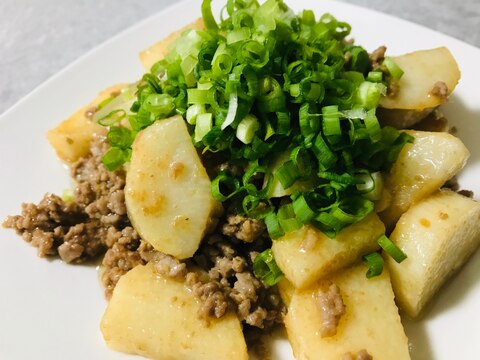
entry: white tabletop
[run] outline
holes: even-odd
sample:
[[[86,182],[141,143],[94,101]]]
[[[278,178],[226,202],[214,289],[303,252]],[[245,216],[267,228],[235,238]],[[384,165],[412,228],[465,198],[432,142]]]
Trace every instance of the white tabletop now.
[[[165,8],[175,2],[167,0],[46,0],[1,0],[0,5],[0,114],[54,74],[80,56],[124,29]],[[480,48],[480,0],[464,0],[460,1],[444,0],[404,0],[400,1],[372,0],[343,0],[415,22],[457,38]]]

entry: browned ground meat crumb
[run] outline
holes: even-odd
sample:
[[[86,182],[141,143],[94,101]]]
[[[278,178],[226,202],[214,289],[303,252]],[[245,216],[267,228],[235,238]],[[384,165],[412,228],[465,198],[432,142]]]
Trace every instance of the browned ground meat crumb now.
[[[350,353],[350,352],[343,355],[341,360],[371,360],[374,358],[364,349],[363,349],[354,354]]]
[[[380,46],[369,55],[369,57],[373,71],[379,68],[385,56],[386,50],[387,50],[386,46]]]
[[[223,225],[222,229],[222,233],[227,236],[231,237],[250,243],[254,241],[264,233],[266,228],[264,223],[259,220],[247,218],[243,216],[239,215],[228,215],[226,224]]]
[[[473,198],[474,194],[474,192],[470,190],[461,190],[457,192],[459,193],[459,194],[464,196],[466,197]]]
[[[316,298],[317,304],[322,316],[322,322],[320,330],[321,337],[328,337],[336,334],[338,325],[341,318],[345,311],[345,306],[338,286],[330,281],[324,281],[319,287],[316,293]]]
[[[262,328],[269,328],[276,323],[282,323],[285,312],[285,307],[281,301],[276,288],[269,288],[262,284],[254,275],[252,269],[252,257],[250,253],[256,254],[256,251],[247,251],[240,253],[237,249],[241,243],[237,240],[226,238],[217,234],[208,237],[197,252],[193,260],[194,264],[206,270],[206,273],[189,272],[186,278],[188,283],[192,288],[195,294],[201,299],[202,303],[198,313],[199,317],[207,320],[210,316],[221,317],[228,309],[233,309],[242,321],[251,326]]]
[[[458,182],[458,180],[455,176],[449,180],[444,184],[442,188],[446,188],[456,192],[462,195],[471,198],[475,197],[474,196],[474,192],[470,190],[462,189],[460,189],[460,186]]]
[[[447,85],[442,81],[437,81],[434,85],[434,86],[430,92],[431,95],[436,96],[441,99],[442,102],[446,102],[448,98],[448,94],[449,94]]]
[[[111,172],[104,167],[101,161],[106,145],[100,137],[92,142],[89,156],[80,159],[71,166],[71,173],[76,183],[73,200],[68,202],[55,195],[48,194],[37,204],[22,204],[22,215],[11,216],[6,219],[4,226],[14,228],[27,241],[37,248],[40,256],[58,256],[67,263],[80,263],[100,255],[107,251],[103,261],[104,268],[102,280],[106,288],[106,295],[110,296],[118,278],[139,263],[145,263],[137,251],[141,240],[127,218],[124,198],[125,174],[122,170]]]
[[[443,188],[447,188],[455,192],[459,190],[460,186],[458,182],[458,180],[456,176],[454,176],[443,185]]]
[[[157,251],[150,250],[150,254],[146,256],[142,250],[142,258],[153,263],[156,271],[161,274],[171,278],[180,280],[185,278],[187,274],[187,265],[174,257]],[[152,247],[150,245],[146,244],[146,246]]]

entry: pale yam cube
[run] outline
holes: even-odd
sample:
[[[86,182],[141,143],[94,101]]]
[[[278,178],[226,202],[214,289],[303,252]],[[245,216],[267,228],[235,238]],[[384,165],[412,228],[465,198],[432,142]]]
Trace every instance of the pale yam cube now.
[[[393,287],[400,307],[411,317],[419,315],[426,304],[452,274],[465,263],[468,258],[478,247],[480,243],[480,203],[471,199],[449,190],[441,190],[411,207],[407,212],[402,215],[390,237],[392,241],[409,256],[399,264],[386,254],[385,258],[391,273]]]
[[[337,273],[328,279],[338,287],[344,306],[344,313],[340,318],[334,335],[322,337],[322,327],[324,322],[322,304],[319,300],[319,284],[309,289],[293,293],[285,320],[288,336],[297,360],[340,360],[344,355],[349,353],[353,355],[365,349],[375,359],[403,360],[410,359],[408,344],[395,301],[387,269],[380,276],[369,279],[366,278],[366,267],[360,264]]]
[[[159,41],[147,49],[143,51],[139,54],[141,62],[143,66],[146,71],[150,71],[151,67],[157,62],[163,59],[170,52],[170,48],[174,41],[183,33],[188,30],[194,29],[197,30],[202,30],[205,28],[202,17],[187,25],[179,30],[172,33],[165,38]]]
[[[86,111],[95,107],[114,93],[118,92],[127,86],[126,84],[120,84],[111,87],[103,91],[88,105],[79,110],[61,123],[56,127],[47,132],[47,139],[56,152],[59,158],[66,163],[70,164],[89,154],[91,141],[97,136],[105,136],[107,132],[106,128],[89,119],[86,115]]]
[[[463,168],[470,154],[468,150],[459,138],[447,133],[416,131],[407,130],[406,132],[415,138],[414,143],[405,145],[392,167],[385,177],[385,186],[391,197],[389,207],[379,214],[385,224],[387,231],[391,231],[398,219],[410,206],[436,191],[448,180],[452,178],[457,172]]]
[[[247,350],[240,322],[235,314],[230,313],[219,319],[212,319],[208,324],[197,317],[197,312],[200,305],[191,291],[184,282],[164,277],[156,273],[151,263],[145,266],[140,265],[131,270],[119,280],[114,292],[101,321],[101,330],[108,347],[114,350],[131,354],[136,354],[159,360],[170,360],[174,359],[191,360],[209,360],[213,359],[240,360],[248,359]]]
[[[405,72],[398,82],[398,92],[392,96],[381,97],[380,106],[384,108],[393,109],[403,109],[420,111],[438,106],[445,102],[447,97],[455,88],[460,78],[460,72],[455,59],[449,50],[445,46],[433,49],[417,51],[400,56],[393,57],[394,62]],[[446,87],[446,93],[442,95],[437,95],[434,89],[439,82],[443,83]]]
[[[307,225],[296,231],[289,232],[282,237],[273,241],[272,249],[276,262],[286,277],[295,287],[300,289],[308,287],[319,279],[353,263],[366,254],[379,249],[377,239],[384,233],[385,229],[383,224],[375,213],[371,213],[361,221],[345,228],[339,232],[335,238],[331,238],[313,226]]]
[[[218,203],[213,199],[210,180],[193,144],[183,117],[176,116],[171,118],[158,121],[138,133],[132,146],[132,156],[126,175],[125,198],[128,216],[139,235],[157,250],[181,259],[190,258],[198,248],[213,214],[218,210]]]

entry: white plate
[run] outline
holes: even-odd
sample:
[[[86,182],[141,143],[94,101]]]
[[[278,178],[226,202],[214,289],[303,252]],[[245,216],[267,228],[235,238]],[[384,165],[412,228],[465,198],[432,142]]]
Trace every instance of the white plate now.
[[[71,184],[67,172],[45,140],[45,132],[92,99],[98,91],[114,83],[134,81],[143,74],[137,53],[174,30],[200,16],[200,0],[191,0],[177,4],[122,33],[88,54],[49,80],[0,117],[0,222],[9,214],[19,213],[21,202],[38,202],[45,192],[60,193]],[[105,304],[103,293],[95,267],[68,266],[57,260],[49,261],[37,258],[35,250],[12,232],[1,228],[0,233],[0,359],[111,359],[132,358],[108,350],[104,344],[98,326]],[[460,185],[480,195],[480,184],[477,179],[480,175],[480,105],[478,65],[480,61],[480,50],[434,31],[389,16],[351,5],[329,1],[315,2],[304,0],[289,2],[294,9],[313,8],[317,14],[329,12],[352,25],[355,39],[370,51],[382,44],[388,45],[389,54],[399,54],[418,49],[447,45],[456,58],[462,71],[462,78],[449,104],[443,108],[448,117],[459,129],[459,134],[472,153],[469,163],[460,177]],[[424,321],[406,323],[406,330],[412,344],[413,359],[440,360],[480,358],[480,309],[480,253],[477,253],[456,277],[444,287],[434,301]],[[272,348],[272,359],[292,359],[291,351],[285,340],[278,340]]]

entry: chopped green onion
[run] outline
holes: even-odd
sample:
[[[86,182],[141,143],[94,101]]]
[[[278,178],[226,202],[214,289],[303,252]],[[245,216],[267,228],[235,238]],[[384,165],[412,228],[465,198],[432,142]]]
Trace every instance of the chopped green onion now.
[[[133,141],[138,132],[159,120],[177,114],[186,120],[193,141],[200,153],[219,161],[234,162],[244,174],[221,172],[212,177],[212,197],[246,216],[264,220],[271,237],[276,238],[305,224],[311,224],[333,237],[346,226],[360,220],[373,210],[373,202],[381,197],[382,177],[377,173],[389,169],[406,143],[412,140],[409,135],[387,127],[381,128],[375,113],[381,96],[386,94],[383,73],[395,78],[398,74],[387,58],[380,71],[369,71],[368,53],[363,47],[344,41],[351,29],[349,24],[339,21],[330,14],[322,14],[318,20],[310,9],[297,15],[281,0],[266,0],[261,4],[256,0],[228,0],[217,22],[213,15],[210,0],[203,0],[201,8],[206,29],[185,30],[172,45],[171,51],[135,84],[126,91],[105,100],[92,118],[110,128],[107,137],[110,148],[103,160],[108,169],[116,169],[129,160]],[[285,205],[285,199],[273,201],[272,197],[290,196],[291,203]]]
[[[383,78],[383,73],[380,71],[370,71],[367,76],[367,81],[379,83],[380,82],[382,82]]]
[[[362,106],[368,109],[372,109],[378,106],[379,101],[381,96],[385,90],[384,85],[380,83],[375,83],[367,81],[361,83],[358,89],[357,98],[358,103]]]
[[[276,214],[272,212],[266,216],[264,220],[265,223],[270,237],[275,240],[276,239],[284,235],[285,234],[281,227]]]
[[[261,110],[266,113],[271,112],[281,112],[285,111],[286,107],[285,102],[285,95],[282,88],[277,80],[271,77],[266,77],[261,80],[259,87],[259,97],[257,98],[258,104]]]
[[[395,62],[392,57],[385,57],[383,63],[389,72],[392,77],[396,80],[398,80],[403,76],[404,72]]]
[[[116,147],[112,147],[105,153],[102,159],[102,162],[109,171],[114,171],[121,167],[122,165],[130,159],[131,153],[131,149],[123,149]]]
[[[383,259],[381,255],[377,252],[373,252],[363,257],[363,261],[368,268],[366,275],[366,277],[370,279],[370,278],[378,276],[382,274],[384,265]]]
[[[283,188],[287,189],[295,183],[295,182],[300,176],[298,169],[292,160],[288,160],[281,166],[278,169],[275,173],[275,177],[279,180]]]
[[[380,141],[382,136],[381,132],[381,128],[377,118],[375,114],[375,109],[370,109],[366,114],[364,121],[365,126],[370,138],[374,144],[375,143],[379,141]]]
[[[193,89],[187,89],[187,93],[188,101],[189,104],[213,104],[214,102],[214,93],[213,89],[206,90],[202,90],[195,88],[191,88]]]
[[[221,77],[229,74],[233,66],[233,60],[232,56],[225,43],[221,43],[217,49],[212,60],[212,73],[213,77],[217,78],[221,78]]]
[[[293,206],[290,202],[290,204],[283,205],[283,206],[279,208],[277,217],[282,230],[286,233],[297,230],[301,228],[302,224],[296,217]]]
[[[250,114],[243,119],[239,122],[236,132],[236,136],[239,140],[245,144],[249,144],[252,142],[256,132],[260,129],[260,125],[258,119],[254,115]]]
[[[189,106],[186,113],[186,121],[191,125],[195,125],[196,121],[198,115],[206,113],[206,109],[204,105],[202,104],[194,104],[190,106]]]
[[[237,114],[238,108],[238,99],[237,92],[235,89],[230,95],[229,99],[229,103],[228,112],[224,122],[222,123],[221,128],[223,130],[234,122]]]
[[[153,114],[157,117],[163,118],[168,116],[175,109],[174,98],[168,94],[152,94],[147,97],[143,103],[143,106],[145,110]]]
[[[211,7],[211,0],[203,0],[202,2],[201,9],[203,20],[204,23],[207,29],[212,30],[218,30],[218,26],[213,15]]]
[[[317,133],[320,127],[320,122],[317,117],[310,113],[310,105],[307,101],[307,103],[302,104],[299,110],[299,120],[300,130],[302,135],[306,136]]]
[[[249,39],[251,35],[251,31],[249,27],[241,27],[241,28],[233,30],[227,33],[227,44],[232,44]]]
[[[315,217],[316,213],[308,204],[306,200],[304,195],[301,195],[293,201],[293,209],[297,218],[304,224],[308,223]]]
[[[362,73],[364,73],[367,68],[369,63],[369,59],[368,54],[362,47],[358,46],[351,46],[349,50],[351,57],[349,64],[350,71],[351,70],[356,71]]]
[[[326,170],[334,166],[337,161],[337,156],[331,150],[326,143],[321,134],[318,134],[315,139],[312,149],[318,160],[320,170]]]
[[[194,137],[195,142],[200,142],[204,137],[212,128],[212,114],[210,113],[205,113],[203,114],[199,114],[197,117],[195,128]]]
[[[241,186],[240,181],[229,175],[225,172],[220,172],[215,179],[212,180],[211,187],[212,191],[212,195],[215,200],[223,202],[235,195],[241,190]],[[229,193],[225,193],[226,190]]]
[[[364,183],[356,184],[358,191],[366,198],[372,201],[376,201],[381,199],[383,187],[383,178],[381,172],[373,172],[375,173],[360,174],[356,177]]]
[[[311,10],[304,10],[302,13],[302,23],[308,26],[313,26],[315,23],[315,15],[313,11]]]
[[[277,126],[276,133],[280,135],[284,135],[288,134],[291,130],[290,123],[290,117],[289,113],[283,112],[277,112],[276,114],[277,122]]]
[[[278,283],[284,276],[280,269],[276,263],[271,249],[267,249],[261,253],[256,256],[253,262],[253,269],[255,276],[268,286],[272,286]]]
[[[112,111],[106,115],[98,119],[98,123],[103,126],[111,126],[119,122],[124,119],[126,115],[125,111],[121,109],[117,109]]]
[[[330,142],[334,143],[338,142],[342,133],[339,115],[338,110],[338,106],[334,105],[329,105],[331,106],[326,106],[322,108],[323,121],[322,124],[323,129],[323,133],[327,138]]]
[[[386,236],[382,235],[377,241],[384,251],[390,255],[397,263],[400,263],[407,258],[407,255],[397,246]]]
[[[269,54],[267,49],[262,44],[257,41],[253,40],[248,41],[244,42],[239,50],[238,55],[242,61],[246,63],[255,68],[262,68],[268,62],[269,58]]]
[[[116,127],[111,127],[107,135],[107,139],[110,145],[124,149],[128,148],[132,145],[134,137],[132,131],[124,127],[120,126],[114,126]]]

